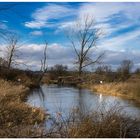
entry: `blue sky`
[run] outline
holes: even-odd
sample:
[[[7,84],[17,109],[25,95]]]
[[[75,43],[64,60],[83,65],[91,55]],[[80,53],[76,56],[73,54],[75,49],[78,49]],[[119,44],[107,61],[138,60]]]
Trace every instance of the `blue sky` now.
[[[44,43],[44,38],[49,42],[48,51],[48,65],[51,66],[55,64],[67,64],[70,68],[74,67],[73,63],[74,59],[74,50],[70,47],[69,42],[64,33],[66,31],[73,26],[73,22],[85,15],[92,15],[95,19],[98,27],[102,29],[103,35],[99,41],[97,45],[98,49],[91,51],[91,58],[103,51],[106,51],[106,54],[104,58],[104,63],[110,65],[114,68],[117,68],[120,63],[122,59],[129,59],[133,61],[135,68],[140,67],[140,11],[140,3],[133,2],[129,3],[114,3],[110,3],[80,2],[71,2],[73,3],[65,2],[42,2],[38,3],[32,2],[28,3],[24,2],[19,3],[8,11],[0,11],[0,29],[8,29],[12,31],[17,33],[21,38],[21,42],[25,42],[25,45],[21,49],[24,54],[20,61],[23,61],[33,68],[38,69],[40,64],[40,59],[42,55],[42,51]],[[7,4],[1,2],[0,6]],[[4,47],[3,43],[0,47]]]

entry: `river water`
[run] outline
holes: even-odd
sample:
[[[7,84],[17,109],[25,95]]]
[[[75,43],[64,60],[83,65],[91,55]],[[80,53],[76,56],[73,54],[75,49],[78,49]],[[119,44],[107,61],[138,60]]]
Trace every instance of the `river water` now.
[[[42,85],[40,89],[36,89],[32,90],[30,95],[28,96],[27,103],[28,104],[35,107],[40,107],[48,113],[53,116],[55,116],[58,112],[64,115],[68,115],[70,111],[71,111],[76,108],[77,108],[83,111],[98,111],[96,110],[104,111],[109,109],[114,106],[119,106],[119,108],[123,108],[122,111],[126,114],[133,117],[139,117],[140,115],[140,104],[136,104],[134,101],[130,100],[123,99],[118,97],[102,95],[101,93],[99,94],[94,93],[89,90],[85,89],[80,89],[73,87],[68,87],[53,85]]]

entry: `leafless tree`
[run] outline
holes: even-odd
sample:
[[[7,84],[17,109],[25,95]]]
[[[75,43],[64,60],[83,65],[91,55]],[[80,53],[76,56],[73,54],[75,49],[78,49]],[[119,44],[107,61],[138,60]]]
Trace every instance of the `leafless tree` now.
[[[140,72],[140,68],[137,68],[135,71],[136,74],[139,74]]]
[[[131,71],[133,66],[133,62],[130,60],[123,60],[120,65],[120,66],[117,70],[117,72],[120,78],[120,80],[124,80],[123,81],[129,78],[130,76]]]
[[[12,35],[10,36],[9,36],[7,40],[8,44],[5,49],[5,59],[7,62],[7,68],[10,69],[14,64],[17,65],[17,60],[19,57],[20,52],[19,51],[20,45],[18,43],[19,39],[17,35]]]
[[[119,71],[126,74],[130,74],[131,70],[133,66],[133,62],[130,60],[123,60],[121,63],[120,67],[118,68],[118,72]]]
[[[102,57],[103,57],[104,53],[99,54],[95,60],[92,59],[89,55],[89,54],[93,48],[96,48],[96,44],[101,34],[101,29],[96,27],[96,23],[93,17],[87,15],[81,20],[76,21],[74,28],[68,29],[70,30],[67,36],[71,43],[72,47],[73,47],[76,54],[77,60],[76,59],[76,63],[78,66],[78,71],[80,76],[84,68],[93,64],[98,63],[100,62]]]
[[[41,74],[39,78],[39,83],[41,81],[44,75],[47,71],[47,50],[48,44],[46,40],[45,43],[43,52],[43,56],[41,60],[41,69],[40,67]]]
[[[95,73],[100,74],[105,74],[113,72],[112,71],[111,66],[107,65],[101,65],[103,66],[98,66],[95,71]]]
[[[45,43],[45,44],[43,52],[43,58],[41,60],[41,70],[44,74],[47,70],[47,50],[48,44],[46,40]]]
[[[7,61],[1,57],[0,58],[0,67],[7,67]]]

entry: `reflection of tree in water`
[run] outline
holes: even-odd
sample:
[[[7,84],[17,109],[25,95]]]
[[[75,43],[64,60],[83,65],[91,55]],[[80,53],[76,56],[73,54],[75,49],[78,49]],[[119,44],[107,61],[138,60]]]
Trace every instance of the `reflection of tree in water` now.
[[[45,98],[44,93],[42,89],[42,87],[41,87],[37,89],[36,89],[40,100],[42,105],[40,105],[44,108],[42,109],[45,109]]]
[[[86,113],[87,109],[88,111],[88,106],[86,106],[85,102],[84,104],[84,100],[85,96],[84,98],[84,92],[82,88],[79,88],[78,93],[79,97],[78,98],[78,103],[77,108],[78,108],[80,112],[85,113]]]
[[[105,103],[102,94],[98,95],[100,96],[96,95],[93,94],[92,97],[94,96],[94,98],[91,102],[90,94],[88,98],[87,99],[86,94],[89,94],[85,92],[87,92],[87,91],[80,88],[79,87],[78,94],[79,92],[78,97],[78,103],[77,107],[79,110],[79,111],[84,113],[84,114],[94,111],[100,110],[104,110],[105,106]]]

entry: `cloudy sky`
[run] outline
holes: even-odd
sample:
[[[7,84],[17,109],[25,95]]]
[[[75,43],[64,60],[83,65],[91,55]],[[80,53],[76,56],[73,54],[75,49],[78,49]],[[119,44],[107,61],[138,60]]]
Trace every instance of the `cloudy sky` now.
[[[70,68],[74,67],[73,63],[75,57],[73,48],[71,48],[68,40],[64,32],[73,26],[74,21],[80,18],[85,15],[92,15],[95,19],[98,27],[102,28],[103,34],[97,45],[97,49],[91,51],[91,57],[95,56],[104,50],[106,52],[103,60],[105,64],[110,64],[113,68],[117,68],[117,67],[123,59],[129,59],[133,61],[135,65],[135,68],[140,67],[140,7],[140,3],[127,3],[114,3],[101,3],[89,2],[91,3],[84,2],[78,3],[74,2],[70,3],[59,2],[55,3],[47,2],[35,3],[23,3],[18,3],[17,5],[6,11],[0,11],[0,29],[7,29],[17,33],[20,36],[22,44],[23,44],[21,48],[22,56],[20,61],[24,61],[30,68],[37,69],[40,67],[40,61],[44,44],[44,39],[48,40],[48,65],[51,66],[55,64],[67,64]],[[3,42],[1,42],[1,48],[4,48],[5,46]],[[0,6],[7,4],[1,2]]]

